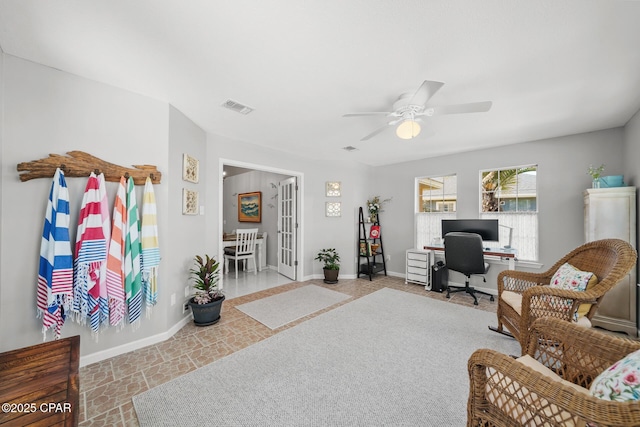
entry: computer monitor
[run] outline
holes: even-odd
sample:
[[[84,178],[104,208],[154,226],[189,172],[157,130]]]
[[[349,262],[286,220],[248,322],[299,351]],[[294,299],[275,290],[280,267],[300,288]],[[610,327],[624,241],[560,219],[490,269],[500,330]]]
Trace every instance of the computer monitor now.
[[[451,220],[443,219],[441,224],[442,228],[442,238],[449,232],[463,232],[476,233],[481,236],[483,241],[488,241],[499,242],[499,225],[497,219],[459,219]]]

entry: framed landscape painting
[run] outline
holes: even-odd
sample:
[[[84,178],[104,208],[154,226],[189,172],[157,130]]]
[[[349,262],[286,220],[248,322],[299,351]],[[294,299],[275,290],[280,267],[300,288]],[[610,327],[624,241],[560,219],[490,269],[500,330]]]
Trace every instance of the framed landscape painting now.
[[[244,193],[238,194],[238,222],[254,222],[261,223],[261,191],[256,192]]]

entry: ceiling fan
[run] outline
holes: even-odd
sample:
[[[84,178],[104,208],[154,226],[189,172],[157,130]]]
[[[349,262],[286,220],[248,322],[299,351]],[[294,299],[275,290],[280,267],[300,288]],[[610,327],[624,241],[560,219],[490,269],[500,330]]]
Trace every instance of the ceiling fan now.
[[[461,104],[438,106],[431,106],[427,107],[426,104],[429,100],[445,83],[425,80],[414,94],[409,93],[405,93],[399,96],[392,106],[393,111],[379,112],[371,112],[351,113],[343,115],[343,117],[368,116],[372,116],[381,115],[392,118],[388,123],[362,138],[361,141],[367,140],[382,132],[390,127],[397,125],[396,132],[397,136],[403,139],[411,139],[416,137],[420,133],[421,129],[419,122],[422,122],[422,117],[428,117],[447,114],[455,114],[479,112],[488,112],[492,105],[492,101],[487,101]]]

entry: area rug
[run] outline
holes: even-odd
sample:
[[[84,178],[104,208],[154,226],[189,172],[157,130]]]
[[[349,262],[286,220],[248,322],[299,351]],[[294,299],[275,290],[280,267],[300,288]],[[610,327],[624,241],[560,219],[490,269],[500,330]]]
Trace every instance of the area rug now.
[[[198,426],[207,425],[240,426],[465,426],[468,387],[467,359],[476,348],[492,348],[507,354],[519,354],[519,346],[515,340],[488,330],[487,325],[496,323],[495,314],[400,291],[384,288],[302,323],[190,373],[135,396],[133,402],[141,426]]]
[[[235,307],[271,329],[275,329],[313,313],[343,301],[352,296],[314,285],[308,285],[303,287],[244,304]]]

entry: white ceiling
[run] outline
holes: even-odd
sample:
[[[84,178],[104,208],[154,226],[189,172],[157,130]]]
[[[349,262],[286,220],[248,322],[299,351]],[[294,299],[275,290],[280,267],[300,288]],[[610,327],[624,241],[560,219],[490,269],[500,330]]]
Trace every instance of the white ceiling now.
[[[345,158],[372,165],[390,164],[407,160],[621,126],[640,108],[640,1],[599,0],[195,0],[0,0],[0,46],[6,53],[171,103],[209,133],[322,159]],[[400,93],[415,91],[425,79],[446,82],[428,104],[441,105],[493,100],[493,108],[487,113],[430,117],[422,127],[436,134],[407,141],[398,139],[392,129],[362,143],[360,139],[385,123],[385,117],[342,118],[346,112],[387,111]],[[245,116],[220,107],[228,98],[256,109]],[[358,150],[349,153],[341,148],[354,145]]]

